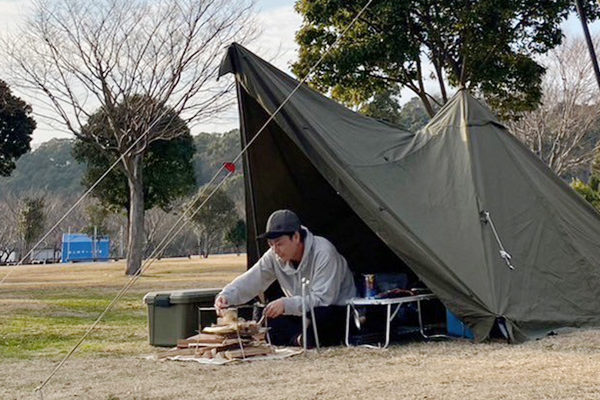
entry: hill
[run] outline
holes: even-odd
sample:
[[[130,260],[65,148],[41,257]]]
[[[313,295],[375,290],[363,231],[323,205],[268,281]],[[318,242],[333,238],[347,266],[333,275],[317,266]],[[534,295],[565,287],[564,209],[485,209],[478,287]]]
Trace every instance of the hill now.
[[[83,190],[81,180],[85,167],[74,159],[71,153],[74,141],[73,139],[53,139],[42,144],[34,151],[24,155],[17,161],[17,167],[9,177],[0,177],[0,201],[3,197],[3,194],[12,193],[18,196],[36,191],[50,192],[60,196],[69,197],[80,194]],[[240,151],[240,142],[238,129],[225,133],[200,133],[194,137],[196,152],[194,159],[194,165],[198,187],[207,183],[224,162],[232,160]],[[242,197],[239,192],[244,186],[235,182],[241,179],[233,179],[227,186],[227,190],[238,203]]]
[[[71,154],[73,139],[53,139],[42,144],[34,151],[20,157],[16,164],[16,168],[9,177],[0,177],[0,200],[4,194],[11,192],[17,195],[38,190],[51,192],[67,196],[71,194],[80,192],[82,188],[80,183],[82,174],[85,166],[76,162]]]

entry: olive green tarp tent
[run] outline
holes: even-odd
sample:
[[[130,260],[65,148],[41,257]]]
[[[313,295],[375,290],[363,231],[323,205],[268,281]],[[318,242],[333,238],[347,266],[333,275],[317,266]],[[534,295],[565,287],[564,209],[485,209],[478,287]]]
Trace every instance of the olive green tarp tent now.
[[[513,343],[540,337],[560,327],[600,326],[600,215],[507,131],[488,109],[463,90],[459,91],[421,132],[412,133],[357,114],[303,85],[289,100],[245,153],[244,162],[248,229],[248,258],[252,264],[266,245],[256,240],[271,212],[279,208],[293,208],[311,230],[330,239],[346,257],[355,272],[374,272],[409,267],[442,301],[451,311],[471,327],[477,340],[485,340],[497,320],[502,320]],[[239,45],[232,44],[221,66],[220,75],[233,72],[236,78],[243,145],[248,143],[297,85],[297,81]],[[512,271],[500,252],[503,248],[511,257]]]

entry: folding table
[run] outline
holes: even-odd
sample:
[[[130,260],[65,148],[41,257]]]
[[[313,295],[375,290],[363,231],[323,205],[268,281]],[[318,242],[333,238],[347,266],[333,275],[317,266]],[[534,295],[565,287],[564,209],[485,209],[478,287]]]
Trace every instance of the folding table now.
[[[389,345],[390,337],[390,328],[391,322],[399,310],[401,306],[411,303],[417,303],[418,318],[419,324],[419,331],[423,337],[427,338],[428,337],[425,333],[422,318],[421,301],[436,299],[435,295],[431,293],[423,294],[394,298],[371,299],[363,298],[354,298],[347,301],[346,306],[347,306],[346,321],[345,340],[346,346],[350,347],[349,337],[351,310],[355,310],[355,306],[387,306],[386,323],[386,336],[385,343],[382,348],[385,348]],[[392,313],[392,306],[396,306],[395,307]]]

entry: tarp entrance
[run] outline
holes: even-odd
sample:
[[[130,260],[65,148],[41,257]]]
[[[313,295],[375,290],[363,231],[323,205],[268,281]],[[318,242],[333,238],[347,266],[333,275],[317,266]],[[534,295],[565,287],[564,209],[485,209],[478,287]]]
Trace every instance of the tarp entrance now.
[[[395,272],[411,272],[404,262],[376,235],[336,192],[306,156],[279,126],[275,121],[271,122],[244,155],[246,182],[246,211],[250,236],[248,242],[248,265],[253,265],[266,250],[266,243],[256,240],[256,235],[261,234],[271,212],[276,209],[287,208],[295,210],[302,218],[302,222],[314,233],[328,238],[347,259],[354,273]],[[248,95],[244,88],[238,85],[238,94],[241,108],[253,111],[244,113],[240,116],[242,123],[242,139],[245,145],[267,120],[269,116],[257,101]]]

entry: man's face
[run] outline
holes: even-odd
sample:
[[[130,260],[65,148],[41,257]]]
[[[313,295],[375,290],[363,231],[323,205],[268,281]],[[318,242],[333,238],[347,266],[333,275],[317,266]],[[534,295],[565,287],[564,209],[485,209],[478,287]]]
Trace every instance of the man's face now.
[[[287,262],[294,260],[299,262],[302,255],[300,235],[297,231],[291,238],[287,234],[274,239],[267,240],[267,242],[272,249],[275,253],[282,261]]]

